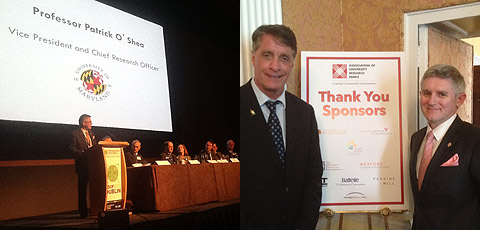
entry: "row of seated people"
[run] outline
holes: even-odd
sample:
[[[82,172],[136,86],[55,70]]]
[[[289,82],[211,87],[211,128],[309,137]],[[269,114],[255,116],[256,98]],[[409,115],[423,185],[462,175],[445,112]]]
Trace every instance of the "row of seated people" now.
[[[232,139],[227,142],[227,153],[223,154],[218,151],[218,146],[212,141],[207,141],[205,144],[205,149],[201,150],[198,155],[193,156],[193,160],[197,160],[201,163],[206,163],[210,160],[225,160],[230,161],[234,158],[238,158],[238,153],[234,150],[235,144]],[[187,148],[182,144],[178,144],[174,152],[174,144],[170,141],[164,141],[164,149],[160,156],[159,160],[165,160],[172,164],[185,164],[189,162],[192,158],[188,152]],[[125,150],[125,158],[127,167],[135,166],[132,164],[142,163],[140,164],[153,163],[146,161],[143,157],[139,152],[141,148],[141,142],[138,140],[133,140],[129,148]]]

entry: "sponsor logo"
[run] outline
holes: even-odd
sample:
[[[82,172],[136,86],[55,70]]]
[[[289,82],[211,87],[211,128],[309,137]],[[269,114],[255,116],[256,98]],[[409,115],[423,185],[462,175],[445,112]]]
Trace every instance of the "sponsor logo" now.
[[[384,127],[383,129],[379,129],[365,130],[361,130],[360,132],[370,135],[392,135],[392,130],[388,127]]]
[[[318,129],[318,134],[329,135],[344,135],[349,133],[348,130],[349,129]]]
[[[376,182],[378,182],[379,185],[384,186],[394,186],[395,184],[395,177],[393,176],[387,176],[385,177],[373,177],[372,180]]]
[[[336,184],[338,185],[336,186],[363,186],[366,184],[362,183],[361,184],[360,178],[341,178],[341,182]]]
[[[361,180],[359,178],[342,178],[342,183],[357,183]]]
[[[372,162],[360,162],[359,164],[360,168],[389,168],[389,165],[388,165],[383,162],[376,161]]]
[[[347,79],[347,65],[345,64],[332,64],[332,78],[335,79]]]
[[[362,147],[357,146],[357,145],[354,140],[349,141],[346,145],[348,150],[352,153],[358,153],[362,152]]]
[[[352,79],[359,79],[361,76],[365,75],[368,68],[376,66],[373,64],[349,64],[348,66],[348,70],[349,78]]]
[[[75,82],[78,82],[76,90],[77,88],[78,93],[86,99],[92,101],[102,101],[106,99],[110,96],[110,92],[108,89],[112,86],[108,82],[109,76],[100,66],[92,64],[85,64],[78,67],[75,71],[76,76],[74,79]]]
[[[355,143],[352,139],[351,141],[347,143],[347,145],[348,149],[353,150],[355,147],[356,149],[357,144],[355,144]]]
[[[339,171],[344,169],[340,167],[340,164],[333,163],[328,161],[322,161],[323,169],[325,171]]]
[[[366,199],[367,197],[366,195],[360,192],[351,192],[345,195],[344,196],[345,199]]]
[[[328,178],[322,178],[322,187],[327,187],[328,185],[328,181],[327,183]]]
[[[371,78],[368,73],[371,69],[376,67],[376,64],[372,63],[355,63],[353,64],[332,64],[332,78],[333,80],[332,85],[377,85],[376,81]]]

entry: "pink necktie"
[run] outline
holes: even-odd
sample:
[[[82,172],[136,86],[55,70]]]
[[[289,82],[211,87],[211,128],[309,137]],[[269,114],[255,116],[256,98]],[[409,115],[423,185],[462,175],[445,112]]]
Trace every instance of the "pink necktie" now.
[[[425,145],[424,152],[421,161],[419,170],[418,181],[418,188],[420,191],[425,174],[427,168],[429,163],[430,162],[432,157],[433,143],[434,138],[433,131],[430,131],[427,135],[427,139]]]

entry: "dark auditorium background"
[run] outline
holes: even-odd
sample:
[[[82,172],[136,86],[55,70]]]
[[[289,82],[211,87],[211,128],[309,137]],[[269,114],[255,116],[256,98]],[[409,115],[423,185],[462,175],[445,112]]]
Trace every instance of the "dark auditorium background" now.
[[[162,143],[167,140],[173,141],[175,145],[182,143],[186,145],[191,156],[203,148],[205,140],[213,139],[219,147],[219,151],[225,151],[227,140],[234,139],[239,150],[238,107],[239,70],[238,59],[239,2],[219,0],[192,1],[110,0],[98,0],[100,2],[162,26],[164,31],[173,129],[173,133],[165,132],[143,131],[94,126],[96,117],[92,116],[93,130],[99,140],[106,135],[112,136],[114,140],[131,142],[134,138],[142,141],[141,153],[147,158],[159,156],[162,150]],[[66,159],[72,158],[69,152],[70,132],[79,126],[73,125],[51,124],[0,120],[0,161]],[[45,108],[45,113],[54,113],[56,108]],[[135,110],[136,106],[132,104],[130,109]]]

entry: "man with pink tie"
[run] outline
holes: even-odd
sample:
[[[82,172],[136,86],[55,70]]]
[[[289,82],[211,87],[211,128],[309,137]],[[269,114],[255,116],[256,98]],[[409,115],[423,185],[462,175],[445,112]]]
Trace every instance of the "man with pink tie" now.
[[[428,122],[428,126],[423,128],[412,135],[410,147],[410,179],[415,205],[412,229],[418,230],[429,229],[439,230],[444,229],[480,229],[480,129],[468,123],[461,120],[457,114],[457,110],[466,99],[464,78],[455,67],[447,65],[436,65],[429,68],[425,73],[421,81],[420,102],[422,112]]]

